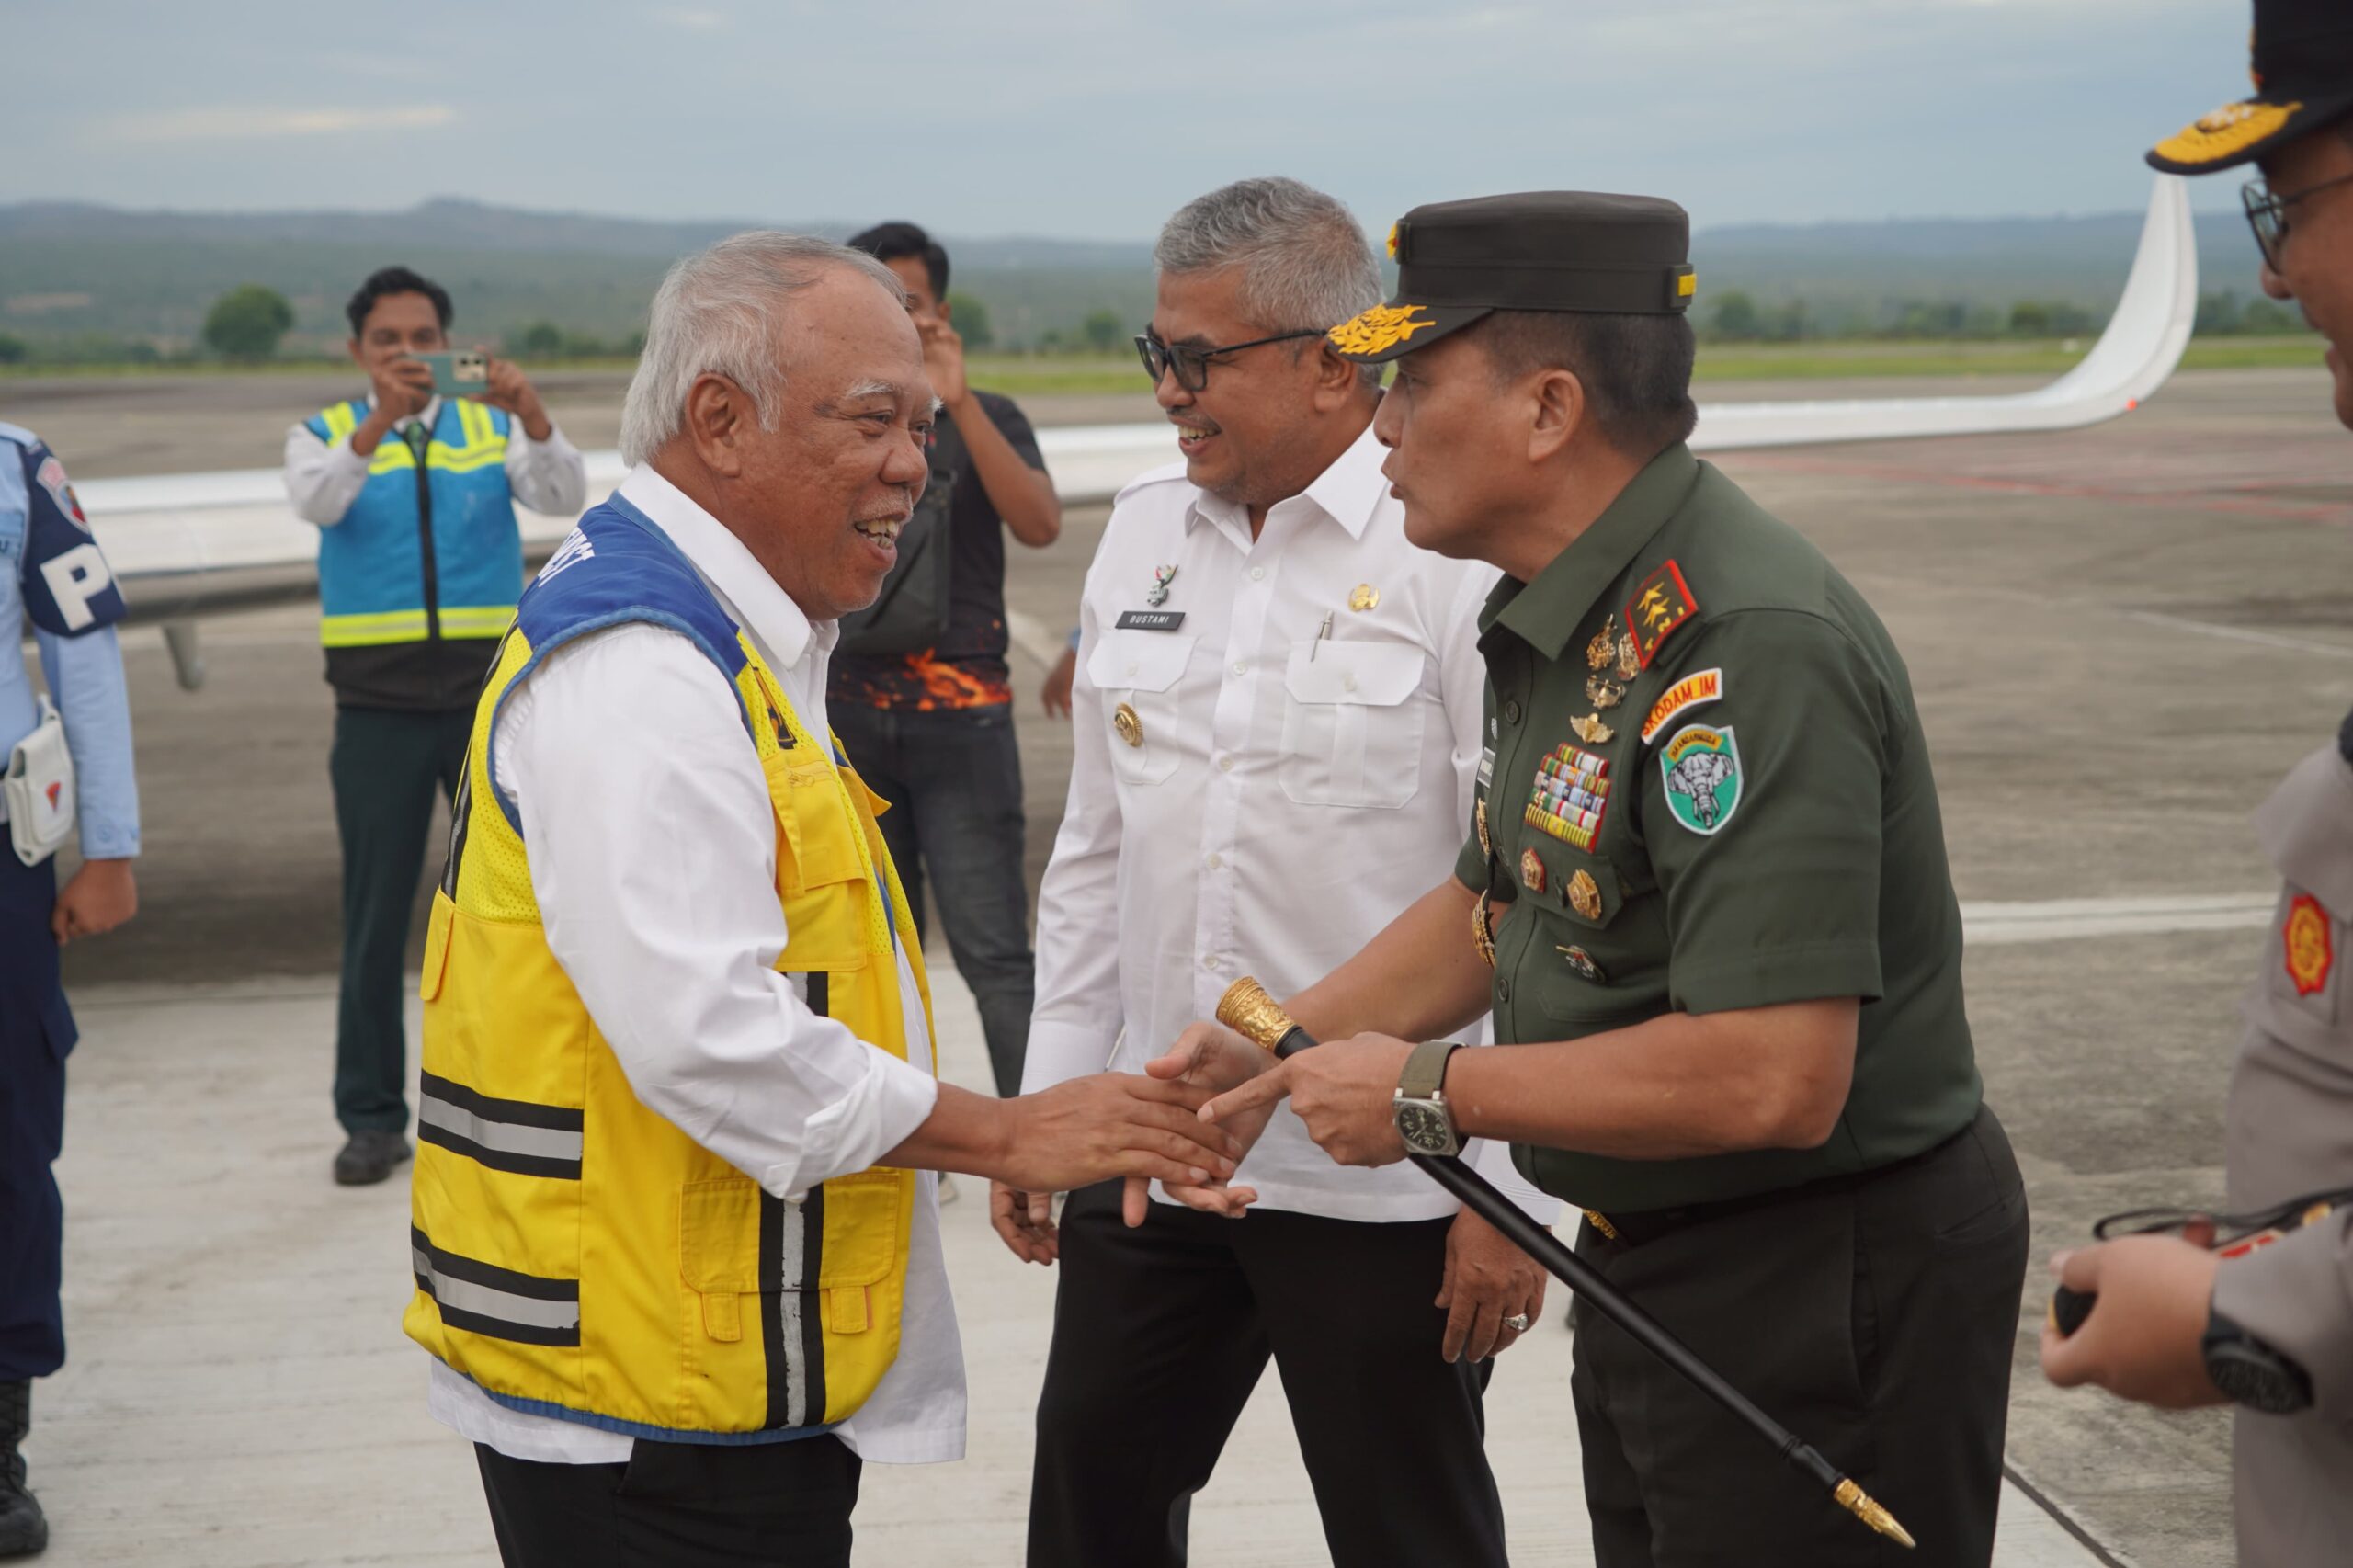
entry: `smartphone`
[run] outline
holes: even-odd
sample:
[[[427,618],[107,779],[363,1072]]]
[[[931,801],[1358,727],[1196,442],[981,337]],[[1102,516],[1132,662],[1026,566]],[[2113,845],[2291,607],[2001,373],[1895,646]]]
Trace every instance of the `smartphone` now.
[[[488,357],[484,352],[470,350],[423,354],[413,357],[429,368],[433,376],[433,392],[443,397],[480,397],[488,388]]]

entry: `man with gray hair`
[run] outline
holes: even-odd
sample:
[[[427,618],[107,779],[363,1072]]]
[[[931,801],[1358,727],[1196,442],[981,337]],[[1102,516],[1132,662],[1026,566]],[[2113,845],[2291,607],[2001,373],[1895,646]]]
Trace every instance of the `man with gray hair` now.
[[[635,467],[525,590],[477,709],[424,965],[425,1039],[412,1235],[415,1284],[404,1328],[433,1355],[431,1411],[474,1442],[501,1551],[508,1564],[847,1564],[860,1463],[948,1460],[961,1455],[965,1390],[929,1170],[955,1170],[1048,1188],[1133,1175],[1203,1183],[1232,1173],[1223,1135],[1189,1114],[1199,1089],[1105,1073],[1010,1101],[936,1083],[928,988],[904,894],[874,820],[881,807],[835,744],[825,719],[826,664],[840,616],[873,600],[928,472],[923,447],[937,404],[899,282],[873,258],[810,238],[753,233],[677,265],[656,294],[646,348],[624,405],[622,452]]]
[[[1281,995],[1312,981],[1384,925],[1452,862],[1471,805],[1482,741],[1476,615],[1495,574],[1410,546],[1371,433],[1380,381],[1323,345],[1323,331],[1380,300],[1381,277],[1361,230],[1343,205],[1290,179],[1247,179],[1198,199],[1169,220],[1156,246],[1157,308],[1138,346],[1183,456],[1121,492],[1083,591],[1069,803],[1040,897],[1038,992],[1023,1086],[1033,1091],[1108,1067],[1142,1068],[1245,972]],[[1039,1414],[1029,1559],[1032,1568],[1173,1568],[1185,1562],[1188,1510],[1271,1354],[1279,1367],[1336,1568],[1414,1562],[1499,1568],[1506,1562],[1501,1506],[1483,1449],[1482,1400],[1494,1353],[1525,1333],[1541,1309],[1543,1276],[1521,1252],[1414,1170],[1342,1171],[1282,1111],[1229,1185],[1177,1184],[1178,1200],[1249,1214],[1239,1223],[1165,1201],[1131,1204],[1142,1223],[1124,1225],[1118,1182],[1073,1192],[1056,1227],[1049,1190],[1000,1182],[991,1192],[995,1226],[1017,1256],[1062,1267],[1051,1352]],[[1472,1156],[1551,1217],[1497,1146]]]

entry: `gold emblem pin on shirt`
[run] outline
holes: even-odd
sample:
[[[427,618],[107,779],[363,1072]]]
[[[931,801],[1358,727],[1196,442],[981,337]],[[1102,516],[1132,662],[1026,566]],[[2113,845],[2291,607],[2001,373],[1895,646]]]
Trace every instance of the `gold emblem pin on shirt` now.
[[[1586,694],[1597,709],[1605,710],[1618,704],[1624,699],[1627,689],[1625,686],[1601,674],[1596,674],[1588,676],[1585,688]]]
[[[1588,643],[1586,654],[1589,668],[1597,672],[1604,670],[1610,665],[1616,653],[1618,642],[1612,615]]]
[[[1519,864],[1520,878],[1525,886],[1532,892],[1540,893],[1545,891],[1547,879],[1544,864],[1532,848],[1525,848],[1522,854]]]
[[[1614,736],[1614,731],[1596,713],[1572,719],[1572,728],[1580,739],[1590,744],[1607,744]]]
[[[1381,597],[1379,590],[1369,584],[1358,584],[1349,595],[1348,605],[1352,611],[1362,612],[1370,611],[1378,607]]]
[[[1117,706],[1113,715],[1113,725],[1120,737],[1131,747],[1139,747],[1142,744],[1143,734],[1140,718],[1133,707],[1125,701]]]
[[[1603,907],[1597,883],[1588,870],[1580,869],[1573,876],[1566,890],[1568,902],[1579,915],[1589,920],[1597,921],[1602,917]]]

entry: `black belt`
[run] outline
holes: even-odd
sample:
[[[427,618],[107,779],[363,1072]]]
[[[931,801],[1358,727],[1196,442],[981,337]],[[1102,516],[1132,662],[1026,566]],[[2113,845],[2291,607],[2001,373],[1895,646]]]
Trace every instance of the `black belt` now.
[[[1956,1142],[1974,1126],[1974,1116],[1970,1124],[1919,1153],[1858,1172],[1844,1173],[1782,1188],[1677,1207],[1625,1213],[1607,1213],[1590,1209],[1583,1210],[1590,1225],[1605,1239],[1625,1247],[1639,1246],[1696,1225],[1735,1215],[1758,1211],[1795,1201],[1855,1190],[1928,1160]]]

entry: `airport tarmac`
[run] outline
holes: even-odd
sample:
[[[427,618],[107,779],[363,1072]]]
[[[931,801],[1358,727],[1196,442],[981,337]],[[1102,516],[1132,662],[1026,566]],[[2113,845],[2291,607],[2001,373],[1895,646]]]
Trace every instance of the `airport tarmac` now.
[[[1989,1096],[2017,1143],[2035,1209],[2038,1259],[2111,1210],[2219,1195],[2222,1100],[2241,991],[2259,953],[2273,883],[2245,818],[2276,780],[2353,706],[2353,457],[2317,370],[2182,374],[2139,413],[2088,432],[1725,454],[1721,466],[1820,544],[1876,605],[1907,657],[1933,748],[1955,876],[1969,921],[1968,993]],[[39,1389],[33,1476],[58,1521],[58,1563],[488,1562],[489,1536],[465,1452],[422,1414],[422,1358],[401,1339],[403,1192],[335,1190],[325,1168],[338,1140],[327,1105],[337,859],[324,772],[332,702],[320,679],[312,611],[289,607],[206,623],[207,687],[181,693],[154,631],[127,639],[147,824],[139,921],[66,957],[85,1037],[76,1058],[67,1143],[69,1368]],[[2031,1358],[2046,1284],[2038,1263],[2023,1304],[2010,1438],[2002,1562],[2228,1563],[2227,1418],[2214,1412],[2165,1417],[2044,1386]],[[860,1561],[988,1564],[1017,1562],[1029,1412],[1051,1303],[1051,1277],[1012,1262],[987,1233],[975,1182],[948,1224],[976,1395],[970,1459],[949,1471],[868,1471]],[[1565,1392],[1568,1337],[1548,1327],[1497,1364],[1492,1442],[1520,1562],[1588,1562]],[[165,400],[111,450],[102,389],[51,403],[0,384],[0,415],[51,433],[78,475],[270,462],[286,421],[324,398],[248,408],[190,388],[180,414],[224,421],[192,460]],[[1074,511],[1056,547],[1015,553],[1010,588],[1033,885],[1060,815],[1069,740],[1036,700],[1104,516]],[[1268,1379],[1194,1519],[1203,1563],[1321,1562],[1313,1513]],[[943,1005],[949,1073],[981,1082],[968,1001]],[[589,446],[612,389],[597,385],[557,413]],[[1062,418],[1140,417],[1142,400],[1092,400]],[[1898,391],[1867,382],[1798,396]]]

